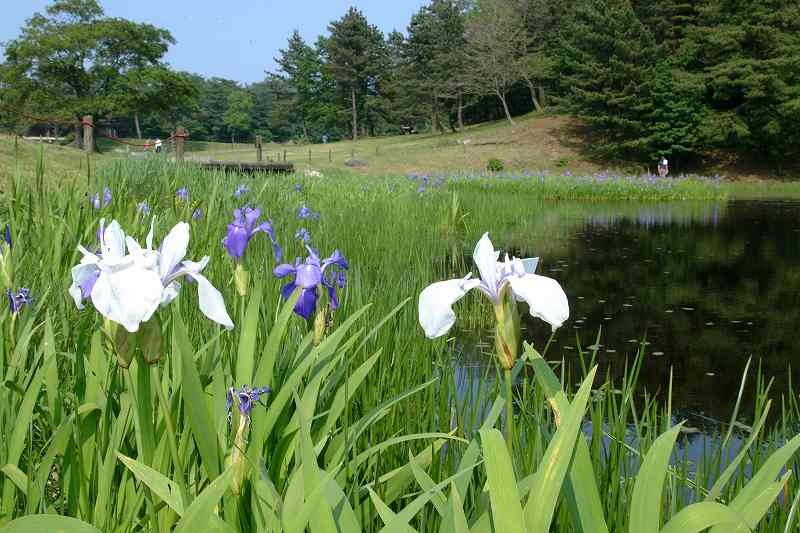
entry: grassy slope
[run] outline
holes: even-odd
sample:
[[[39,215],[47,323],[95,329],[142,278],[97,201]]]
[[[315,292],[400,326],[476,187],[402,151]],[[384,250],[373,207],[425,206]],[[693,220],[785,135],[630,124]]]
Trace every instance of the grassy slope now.
[[[86,171],[86,157],[84,153],[73,148],[21,140],[15,145],[14,137],[0,133],[0,188],[4,187],[17,167],[26,176],[32,176],[35,172],[38,155],[43,150],[45,166],[45,175],[57,179],[84,175]],[[113,156],[104,154],[95,156],[96,163]]]
[[[313,168],[324,170],[332,167],[345,168],[342,162],[353,157],[368,164],[353,171],[366,175],[376,175],[436,172],[450,172],[460,170],[482,170],[488,159],[494,157],[503,160],[509,170],[541,170],[560,171],[567,168],[574,173],[592,172],[601,168],[583,158],[570,146],[571,140],[565,140],[567,120],[561,117],[528,115],[517,119],[517,126],[510,126],[505,120],[468,127],[460,133],[424,134],[365,139],[357,142],[345,141],[321,145],[264,145],[264,157],[283,157],[283,150],[287,151],[287,159],[296,163],[300,169]],[[222,159],[255,160],[255,150],[251,147],[231,149],[214,143],[210,150],[193,152],[193,157]],[[309,163],[309,149],[312,157]],[[332,159],[329,163],[329,151]]]
[[[516,119],[517,124],[513,127],[504,120],[467,127],[462,132],[369,138],[356,142],[344,141],[322,145],[266,144],[263,151],[265,159],[282,159],[285,155],[301,171],[311,168],[325,172],[333,169],[371,176],[437,173],[456,173],[460,171],[481,171],[492,157],[502,159],[509,171],[542,171],[559,174],[568,170],[574,175],[584,175],[608,169],[608,165],[588,160],[579,150],[581,140],[571,133],[570,121],[567,117],[530,114]],[[256,153],[253,145],[195,141],[190,138],[187,148],[189,158],[255,161]],[[85,155],[74,149],[43,144],[46,157],[46,174],[61,178],[85,172]],[[706,174],[718,173],[751,183],[744,188],[758,196],[764,187],[759,178],[767,177],[743,168],[710,168]],[[0,134],[0,184],[4,184],[14,167],[14,142],[12,137]],[[34,172],[39,143],[20,141],[19,156],[23,172]],[[125,150],[110,144],[103,153],[94,157],[99,161],[125,157]],[[343,163],[353,156],[367,165],[352,170]],[[785,185],[768,184],[768,188],[782,196]],[[630,165],[620,171],[638,173],[648,169]]]

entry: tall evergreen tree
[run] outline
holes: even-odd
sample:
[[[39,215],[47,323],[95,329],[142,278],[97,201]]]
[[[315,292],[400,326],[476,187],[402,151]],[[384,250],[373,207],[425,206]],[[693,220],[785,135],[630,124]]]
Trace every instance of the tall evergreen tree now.
[[[777,165],[800,156],[800,105],[800,5],[794,0],[708,0],[700,11],[699,24],[689,29],[678,55],[684,63],[684,68],[702,78],[705,88],[706,114],[701,132],[707,145],[727,149],[746,150],[758,157],[765,156]]]
[[[342,18],[329,24],[330,37],[324,41],[328,60],[326,67],[341,89],[349,95],[352,121],[352,139],[357,140],[359,127],[358,110],[368,92],[374,90],[378,76],[382,73],[380,68],[386,64],[386,49],[383,34],[374,25],[370,25],[365,17],[358,9],[351,7]]]
[[[570,88],[565,101],[569,110],[584,120],[602,136],[602,143],[595,149],[605,155],[615,157],[641,156],[647,148],[643,139],[647,136],[648,114],[642,107],[643,87],[651,74],[655,61],[655,44],[634,13],[628,0],[585,0],[576,10],[562,44],[560,64],[564,86]]]
[[[317,51],[303,40],[296,29],[290,37],[286,49],[279,50],[279,55],[275,60],[294,89],[294,97],[292,103],[296,108],[301,122],[304,138],[308,138],[308,124],[312,117],[321,76],[322,64]]]

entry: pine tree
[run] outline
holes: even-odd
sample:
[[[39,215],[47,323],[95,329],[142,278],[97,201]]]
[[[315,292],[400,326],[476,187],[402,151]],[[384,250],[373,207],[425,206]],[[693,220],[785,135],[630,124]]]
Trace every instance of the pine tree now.
[[[773,163],[779,165],[800,155],[800,54],[800,5],[794,0],[709,0],[700,11],[699,24],[689,30],[679,54],[687,70],[701,77],[704,83],[707,109],[701,133],[707,145],[736,151],[746,150],[758,157],[766,156]]]
[[[313,119],[313,111],[316,94],[319,90],[319,85],[321,76],[322,64],[317,51],[306,43],[300,35],[298,30],[294,30],[289,39],[287,48],[279,50],[279,55],[275,60],[293,88],[293,96],[291,103],[297,111],[300,119],[304,139],[308,139],[308,131],[309,121]]]
[[[332,77],[349,96],[352,120],[352,137],[355,141],[358,136],[358,110],[369,90],[374,88],[377,80],[386,64],[387,55],[383,34],[375,26],[371,25],[358,9],[351,7],[342,18],[329,24],[330,37],[324,41],[328,61],[326,65]]]
[[[648,149],[646,141],[649,116],[647,106],[643,106],[644,86],[655,65],[655,42],[637,18],[627,0],[586,0],[576,9],[564,38],[559,55],[562,85],[570,90],[565,96],[566,107],[589,124],[591,128],[602,136],[602,143],[594,150],[606,156],[642,158]]]

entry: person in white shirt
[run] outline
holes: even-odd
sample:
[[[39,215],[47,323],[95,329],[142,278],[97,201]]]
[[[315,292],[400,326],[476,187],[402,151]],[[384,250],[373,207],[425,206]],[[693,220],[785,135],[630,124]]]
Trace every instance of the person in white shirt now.
[[[662,177],[666,176],[669,172],[668,164],[668,160],[663,156],[662,156],[658,164],[658,173],[660,177]]]
[[[155,142],[155,151],[156,153],[160,153],[162,146],[162,142],[160,138],[157,138]]]

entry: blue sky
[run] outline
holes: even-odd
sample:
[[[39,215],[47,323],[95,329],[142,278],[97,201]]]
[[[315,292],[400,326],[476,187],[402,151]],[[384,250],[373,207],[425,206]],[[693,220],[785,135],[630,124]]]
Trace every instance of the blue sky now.
[[[195,72],[207,76],[218,76],[249,83],[263,79],[263,70],[275,70],[274,55],[282,48],[293,29],[298,29],[307,41],[313,42],[319,34],[325,33],[328,22],[341,17],[351,5],[360,9],[370,22],[386,33],[394,29],[404,31],[413,13],[427,1],[423,0],[187,0],[99,0],[106,14],[152,24],[170,30],[177,41],[166,58],[173,68]],[[24,22],[36,11],[42,12],[50,2],[46,0],[0,0],[2,15],[0,19],[0,42],[15,38]]]

